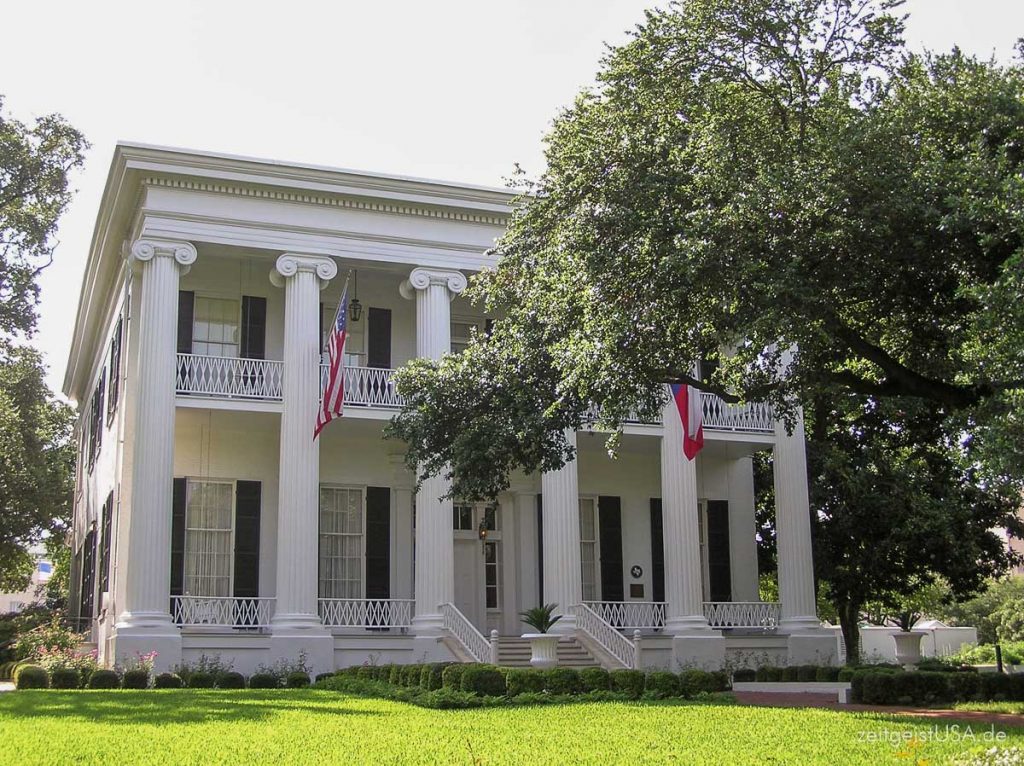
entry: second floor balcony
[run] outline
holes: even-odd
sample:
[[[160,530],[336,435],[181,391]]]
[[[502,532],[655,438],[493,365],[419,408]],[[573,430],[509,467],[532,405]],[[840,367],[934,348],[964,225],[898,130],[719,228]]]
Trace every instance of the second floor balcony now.
[[[283,361],[179,353],[177,357],[176,392],[180,395],[222,400],[276,402],[282,401]],[[394,369],[350,365],[345,368],[345,405],[357,408],[396,410],[402,406],[403,400],[396,390],[393,380]],[[705,429],[710,431],[748,433],[773,433],[774,424],[770,406],[761,402],[732,406],[713,394],[701,393]],[[326,382],[327,366],[321,365],[320,385],[322,390]]]

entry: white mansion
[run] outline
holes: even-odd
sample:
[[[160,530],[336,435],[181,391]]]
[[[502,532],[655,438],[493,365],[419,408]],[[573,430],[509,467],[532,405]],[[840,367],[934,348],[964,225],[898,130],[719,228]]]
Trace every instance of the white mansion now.
[[[704,394],[705,447],[693,462],[682,458],[680,418],[669,408],[662,424],[629,424],[617,460],[608,459],[602,434],[579,432],[577,461],[552,474],[518,477],[493,506],[446,501],[443,481],[431,478],[414,496],[414,477],[403,465],[401,444],[383,440],[381,430],[402,403],[391,382],[392,370],[414,357],[457,351],[486,319],[461,296],[468,274],[494,264],[487,252],[506,224],[511,196],[506,190],[121,143],[115,152],[89,253],[64,390],[80,407],[74,529],[74,605],[106,664],[155,649],[158,668],[217,654],[244,671],[304,652],[317,673],[361,662],[417,662],[432,659],[522,662],[519,612],[542,603],[557,602],[564,661],[619,667],[713,666],[748,656],[780,662],[828,662],[835,656],[835,633],[822,630],[816,616],[804,441],[800,424],[790,436],[762,404],[733,407]],[[752,455],[759,450],[773,450],[781,604],[758,600]],[[312,440],[322,374],[321,347],[348,274],[350,278],[345,415]]]

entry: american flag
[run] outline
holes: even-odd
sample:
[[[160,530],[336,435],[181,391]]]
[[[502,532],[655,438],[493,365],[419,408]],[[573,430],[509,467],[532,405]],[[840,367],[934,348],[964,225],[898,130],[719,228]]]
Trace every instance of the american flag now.
[[[704,444],[703,425],[703,410],[701,404],[700,391],[691,386],[682,384],[670,384],[672,395],[679,413],[683,428],[683,450],[687,460],[693,460]]]
[[[316,421],[313,439],[316,439],[323,428],[334,418],[342,416],[343,412],[345,366],[344,361],[344,349],[347,333],[348,287],[346,283],[334,320],[327,343],[329,359],[328,375]]]

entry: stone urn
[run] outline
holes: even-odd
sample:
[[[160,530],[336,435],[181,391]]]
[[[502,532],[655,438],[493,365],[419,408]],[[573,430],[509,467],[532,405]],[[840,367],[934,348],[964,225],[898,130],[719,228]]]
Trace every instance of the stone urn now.
[[[892,634],[895,645],[895,652],[897,663],[908,669],[912,669],[921,660],[921,653],[920,646],[922,637],[926,635],[926,631],[918,630],[901,631]]]
[[[530,663],[533,668],[546,669],[556,667],[558,663],[558,655],[557,651],[559,638],[558,634],[542,633],[526,633],[521,636],[530,642],[531,650],[531,658]]]

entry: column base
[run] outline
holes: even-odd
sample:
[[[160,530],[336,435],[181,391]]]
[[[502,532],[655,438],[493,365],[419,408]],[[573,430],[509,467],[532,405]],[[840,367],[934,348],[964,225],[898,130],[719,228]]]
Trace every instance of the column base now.
[[[680,669],[720,670],[725,666],[725,639],[721,634],[708,628],[708,633],[703,635],[695,633],[673,636],[672,643],[672,653],[674,665]]]
[[[413,662],[419,663],[430,662],[459,662],[458,658],[448,646],[443,635],[417,635],[413,638]],[[450,641],[457,641],[451,637]]]
[[[111,635],[112,645],[108,654],[104,654],[104,664],[110,667],[133,661],[139,655],[156,652],[153,665],[155,673],[171,671],[182,662],[182,641],[180,629],[174,624],[168,613],[152,612],[125,612],[120,615]]]
[[[577,622],[575,614],[567,613],[550,628],[549,633],[560,635],[575,636],[577,628]],[[527,631],[532,630],[524,625],[522,630]]]
[[[411,628],[415,636],[421,637],[439,638],[445,636],[444,620],[443,615],[439,613],[433,613],[431,614],[416,614],[411,621]]]
[[[721,636],[720,632],[711,628],[706,618],[702,615],[691,615],[671,617],[666,620],[664,631],[667,635],[680,636]]]
[[[320,673],[331,672],[335,669],[334,656],[334,638],[318,620],[301,619],[303,615],[282,615],[280,620],[276,616],[273,621],[269,651],[269,660],[271,665],[279,663],[297,663],[302,658],[312,677]]]

